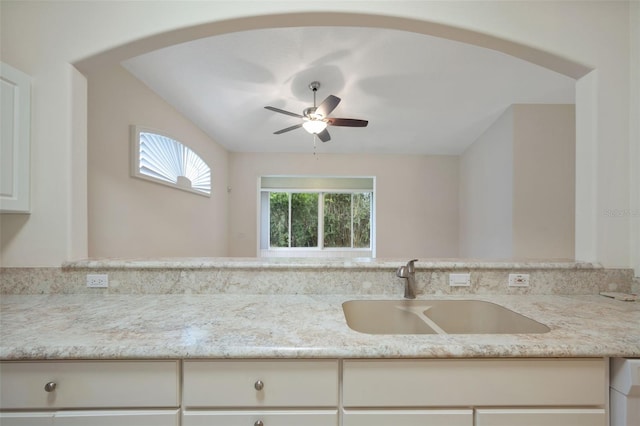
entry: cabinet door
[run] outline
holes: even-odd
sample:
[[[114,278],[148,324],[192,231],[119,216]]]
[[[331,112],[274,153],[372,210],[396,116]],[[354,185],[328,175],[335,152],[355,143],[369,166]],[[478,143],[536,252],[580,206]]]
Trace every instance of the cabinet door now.
[[[338,426],[338,416],[336,410],[306,410],[304,411],[219,411],[184,411],[183,417],[182,426],[250,426],[254,425],[258,422],[262,422],[265,426]]]
[[[350,410],[344,412],[343,422],[343,426],[452,426],[473,426],[473,411],[469,409],[465,410],[370,410],[366,411]]]
[[[82,411],[56,412],[54,418],[53,425],[58,426],[111,426],[115,425],[122,426],[179,426],[179,410],[137,410],[115,411]]]
[[[478,409],[476,412],[476,426],[538,426],[542,425],[547,426],[607,426],[605,410],[601,409]]]
[[[30,92],[31,77],[5,63],[0,63],[0,212],[28,213],[30,209],[29,191],[30,185]]]
[[[53,424],[54,413],[50,412],[41,412],[39,413],[25,412],[19,413],[0,413],[0,425],[5,426],[52,426]]]

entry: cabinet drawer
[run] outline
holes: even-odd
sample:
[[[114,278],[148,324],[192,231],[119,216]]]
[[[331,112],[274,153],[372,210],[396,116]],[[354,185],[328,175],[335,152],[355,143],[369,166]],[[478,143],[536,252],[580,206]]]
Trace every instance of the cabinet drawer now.
[[[183,402],[185,407],[322,407],[337,406],[338,398],[338,361],[184,361],[184,368]]]
[[[344,392],[343,401],[345,407],[411,407],[460,406],[595,406],[604,407],[607,389],[606,380],[606,366],[603,359],[502,359],[468,360],[418,360],[400,361],[344,360],[343,379]]]
[[[89,425],[94,426],[179,426],[179,409],[172,410],[141,410],[119,411],[67,411],[40,413],[0,413],[0,425],[5,426],[85,426]]]
[[[391,410],[345,411],[343,418],[343,426],[452,426],[473,426],[473,411],[469,409],[465,410]]]
[[[175,410],[166,410],[146,411],[142,410],[128,411],[96,411],[74,412],[62,412],[56,413],[54,420],[54,426],[115,426],[179,426],[179,410]]]
[[[603,426],[607,425],[605,409],[532,409],[528,410],[522,409],[478,409],[476,416],[476,426],[537,426],[541,425],[550,426]]]
[[[178,363],[174,361],[98,361],[64,362],[51,361],[47,362],[8,362],[0,363],[0,409],[75,408],[140,407],[138,408],[179,407],[178,390],[179,382]],[[48,392],[44,389],[47,383],[55,383],[55,390]]]
[[[5,426],[52,426],[53,424],[54,413],[50,412],[26,413],[21,412],[15,413],[4,413],[0,412],[0,425]]]
[[[259,420],[266,426],[338,426],[338,416],[336,410],[320,410],[316,411],[310,410],[307,411],[271,411],[267,412],[249,411],[232,412],[228,411],[185,411],[183,417],[182,426],[254,426]]]

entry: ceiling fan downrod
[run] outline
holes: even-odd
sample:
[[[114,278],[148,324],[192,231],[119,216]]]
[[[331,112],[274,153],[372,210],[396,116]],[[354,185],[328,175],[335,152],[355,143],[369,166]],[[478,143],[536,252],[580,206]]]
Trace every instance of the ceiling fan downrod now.
[[[310,83],[308,87],[312,90],[313,94],[313,104],[314,112],[317,107],[316,100],[316,95],[317,91],[320,87],[321,86],[320,82],[316,81],[314,81]]]

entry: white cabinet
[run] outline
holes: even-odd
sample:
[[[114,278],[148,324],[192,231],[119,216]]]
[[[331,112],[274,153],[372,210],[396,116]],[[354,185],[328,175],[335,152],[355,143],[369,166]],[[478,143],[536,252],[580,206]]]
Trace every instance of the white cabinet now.
[[[115,425],[122,426],[178,426],[179,409],[172,410],[133,410],[119,411],[115,410],[69,411],[47,412],[43,413],[37,412],[16,412],[0,413],[0,425],[5,426],[78,426],[111,426]]]
[[[512,359],[355,360],[192,360],[178,361],[134,361],[0,362],[0,425],[5,426],[178,426],[338,426],[607,426],[607,364],[605,359]]]
[[[30,209],[30,93],[31,78],[26,74],[4,63],[0,63],[0,213],[28,213]]]
[[[422,425],[501,426],[606,426],[606,363],[604,359],[449,359],[441,360],[343,360],[343,388],[344,426],[376,425],[390,424],[406,426]],[[437,410],[440,407],[449,407],[450,411]],[[403,411],[388,411],[392,407]]]
[[[606,425],[606,413],[604,409],[585,409],[480,409],[476,410],[476,426],[538,426],[542,425],[547,426],[601,426]]]
[[[175,361],[87,361],[60,362],[0,362],[0,417],[3,426],[34,425],[103,425],[144,426],[148,425],[175,426],[179,421],[179,363]],[[48,410],[43,413],[35,410]]]
[[[337,410],[313,410],[279,411],[262,410],[260,411],[185,411],[183,422],[183,426],[250,426],[263,424],[265,426],[336,426],[338,422]]]
[[[473,410],[469,409],[449,410],[441,410],[433,409],[431,410],[374,410],[370,411],[362,410],[345,410],[343,414],[343,426],[453,426],[473,426]]]
[[[337,360],[323,361],[188,361],[183,364],[183,426],[211,426],[260,425],[291,426],[303,424],[314,426],[336,426],[338,422],[339,369]]]
[[[603,359],[515,359],[497,359],[397,360],[345,360],[343,369],[344,407],[386,406],[391,407],[512,406],[604,406],[607,386],[606,375],[606,364]]]
[[[179,409],[173,409],[171,410],[153,410],[99,411],[93,411],[79,412],[73,411],[56,413],[53,424],[56,426],[111,426],[115,425],[122,426],[177,426],[179,423]]]
[[[548,426],[602,426],[607,424],[606,411],[602,408],[563,409],[545,408],[538,409],[480,409],[476,410],[476,426],[537,426],[541,425]]]
[[[0,412],[0,425],[5,426],[53,426],[54,412],[34,412],[30,413],[14,412],[7,412],[9,413]]]

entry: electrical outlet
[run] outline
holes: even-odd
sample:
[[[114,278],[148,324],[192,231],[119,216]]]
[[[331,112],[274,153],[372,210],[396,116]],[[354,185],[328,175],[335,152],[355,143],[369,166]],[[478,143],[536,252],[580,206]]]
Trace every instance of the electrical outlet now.
[[[509,274],[509,287],[528,287],[529,285],[529,274]]]
[[[87,287],[96,288],[108,288],[108,274],[87,274],[86,279]]]
[[[449,285],[453,287],[457,287],[470,286],[470,274],[468,273],[451,273],[453,274],[449,274]]]

